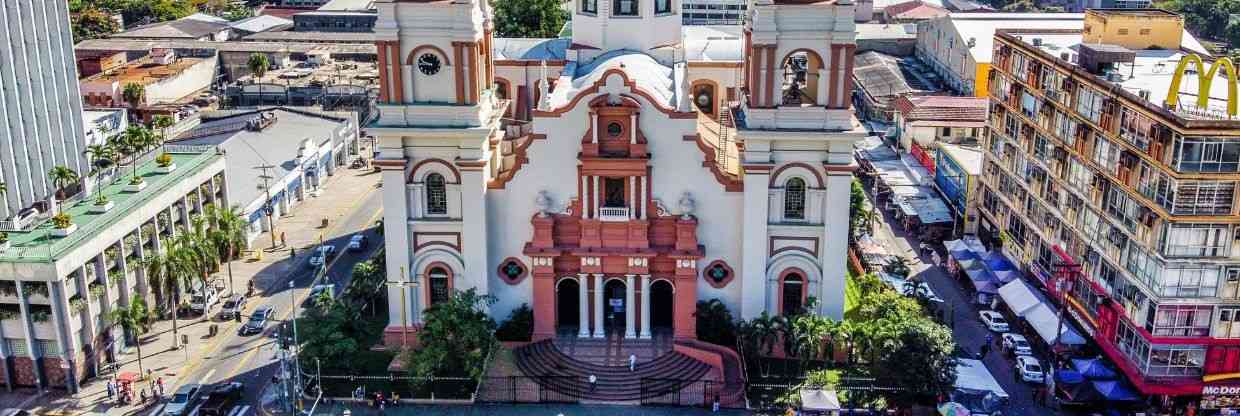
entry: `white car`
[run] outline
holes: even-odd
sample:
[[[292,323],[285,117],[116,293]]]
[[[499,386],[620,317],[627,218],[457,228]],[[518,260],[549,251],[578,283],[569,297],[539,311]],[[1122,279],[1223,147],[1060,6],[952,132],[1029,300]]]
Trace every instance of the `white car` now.
[[[991,310],[979,311],[979,317],[983,324],[991,331],[1001,333],[1009,332],[1009,325],[1002,315],[998,312]]]
[[[218,302],[218,295],[215,288],[208,286],[203,290],[191,294],[190,305],[191,310],[198,313],[206,313]]]
[[[1031,356],[1017,356],[1015,364],[1015,369],[1022,381],[1034,383],[1042,383],[1044,380],[1044,373],[1042,368],[1038,359]]]
[[[329,245],[322,245],[317,248],[309,260],[309,264],[314,267],[318,267],[322,266],[334,256],[336,252],[336,247]]]
[[[1001,337],[1002,346],[1004,350],[1019,356],[1028,356],[1033,354],[1032,351],[1031,346],[1025,337],[1021,335],[1012,333],[1004,333]]]

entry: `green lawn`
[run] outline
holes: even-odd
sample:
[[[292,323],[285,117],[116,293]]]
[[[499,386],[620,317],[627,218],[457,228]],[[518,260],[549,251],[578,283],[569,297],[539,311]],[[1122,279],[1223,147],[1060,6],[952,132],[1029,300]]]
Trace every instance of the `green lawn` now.
[[[853,310],[859,305],[861,295],[860,290],[855,282],[853,273],[850,270],[846,275],[845,300],[845,307],[844,314],[846,319],[851,315]]]

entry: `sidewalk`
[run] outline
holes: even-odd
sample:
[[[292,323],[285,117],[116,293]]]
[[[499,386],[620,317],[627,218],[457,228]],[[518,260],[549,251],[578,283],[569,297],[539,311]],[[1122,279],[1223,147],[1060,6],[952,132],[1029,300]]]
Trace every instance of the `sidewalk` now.
[[[255,238],[249,251],[239,260],[233,262],[232,269],[237,293],[243,292],[251,280],[255,283],[256,297],[267,297],[266,292],[282,289],[288,277],[311,254],[309,249],[318,245],[320,238],[327,240],[351,234],[354,230],[341,229],[338,225],[363,202],[368,195],[379,186],[380,175],[367,169],[352,169],[342,168],[324,182],[317,197],[310,195],[277,222],[276,233],[283,233],[287,245],[274,252],[265,251],[271,246],[271,233],[264,233]],[[142,339],[142,371],[150,371],[153,377],[162,377],[165,384],[165,395],[171,394],[181,384],[192,382],[210,382],[211,371],[200,380],[187,380],[201,364],[220,352],[220,343],[236,331],[237,321],[214,321],[216,309],[206,316],[181,317],[177,335],[188,337],[188,347],[173,350],[172,320],[159,320]],[[86,412],[116,415],[131,415],[143,412],[138,406],[117,407],[107,396],[105,379],[92,379],[82,383],[79,394],[69,395],[62,390],[51,389],[46,395],[31,400],[31,390],[0,394],[0,405],[14,404],[34,411],[38,414],[78,414]],[[139,372],[136,347],[117,355],[120,371]],[[224,280],[227,294],[228,278],[227,265],[212,277]],[[218,333],[213,338],[207,334],[212,324],[218,325]],[[296,248],[296,258],[288,262],[288,247]],[[147,390],[150,395],[149,385],[136,386],[135,391]],[[325,217],[328,221],[328,228],[320,228]],[[263,251],[260,261],[256,256],[255,250]],[[276,234],[277,245],[281,237]]]

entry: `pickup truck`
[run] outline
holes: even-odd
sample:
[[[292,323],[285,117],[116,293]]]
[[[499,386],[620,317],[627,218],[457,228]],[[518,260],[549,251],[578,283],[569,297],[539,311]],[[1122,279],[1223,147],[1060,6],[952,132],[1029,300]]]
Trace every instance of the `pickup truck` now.
[[[214,385],[210,387],[205,400],[198,410],[197,416],[227,416],[232,408],[241,400],[244,386],[239,382],[232,382]]]

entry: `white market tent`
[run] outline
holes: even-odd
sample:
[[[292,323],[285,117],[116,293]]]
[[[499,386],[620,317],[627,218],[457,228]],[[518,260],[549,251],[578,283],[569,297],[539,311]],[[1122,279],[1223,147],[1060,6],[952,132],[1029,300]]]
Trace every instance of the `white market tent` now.
[[[1085,344],[1085,340],[1067,323],[1060,325],[1060,320],[1056,313],[1048,306],[1044,302],[1027,313],[1024,318],[1048,345],[1052,345],[1056,343],[1056,338],[1062,337],[1058,342],[1065,345],[1081,345]],[[1055,335],[1058,330],[1059,336]]]
[[[955,385],[956,389],[974,392],[987,392],[995,395],[1001,398],[1006,399],[1010,397],[980,360],[963,358],[958,359],[957,370],[957,379]]]
[[[998,292],[1006,305],[1018,316],[1023,316],[1037,306],[1042,304],[1041,300],[1034,294],[1034,289],[1022,280],[1018,279],[1010,282],[999,288]]]
[[[802,406],[802,410],[807,411],[818,412],[837,411],[841,410],[840,402],[836,392],[817,389],[801,389],[800,395]]]

